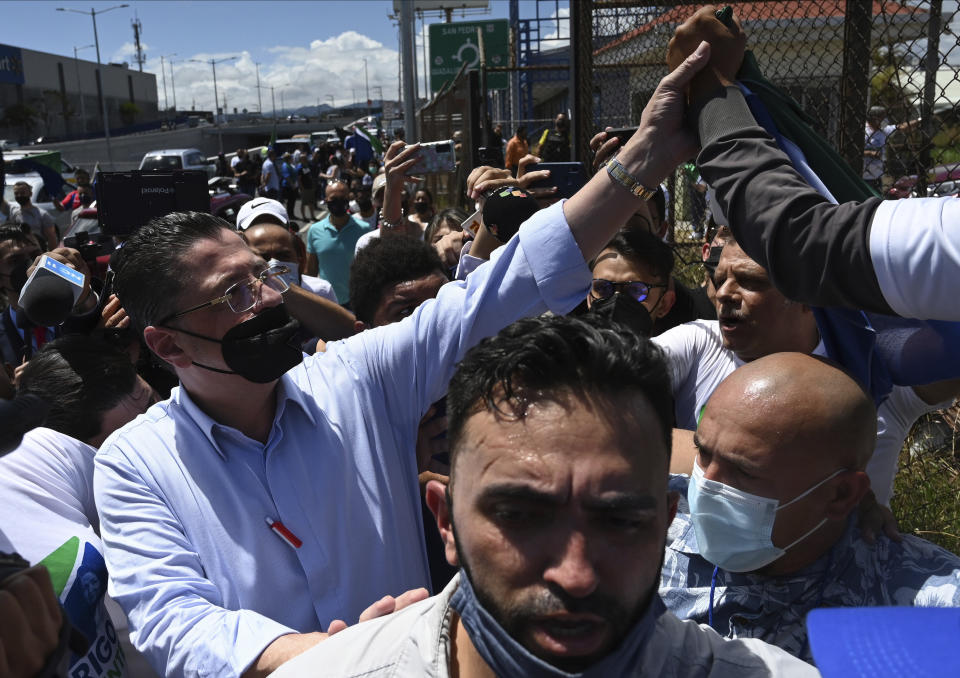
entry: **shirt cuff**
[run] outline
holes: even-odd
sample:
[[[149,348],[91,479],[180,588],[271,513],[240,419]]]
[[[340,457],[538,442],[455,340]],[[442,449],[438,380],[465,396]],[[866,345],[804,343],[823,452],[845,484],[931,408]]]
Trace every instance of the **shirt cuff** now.
[[[879,203],[870,225],[869,242],[870,257],[882,295],[891,309],[900,316],[910,318],[953,321],[960,320],[960,314],[956,302],[956,281],[960,279],[960,239],[956,237],[954,225],[960,222],[960,199],[949,198],[914,198],[907,200],[886,200]]]
[[[567,314],[586,298],[591,282],[591,273],[578,245],[575,240],[563,213],[563,200],[537,212],[520,227],[518,234],[520,247],[534,277],[544,303],[550,311],[559,314]]]
[[[698,124],[701,146],[705,146],[711,142],[738,129],[758,126],[746,102],[740,89],[736,86],[727,86],[722,89],[717,90],[715,94],[705,102],[701,108],[695,113]]]

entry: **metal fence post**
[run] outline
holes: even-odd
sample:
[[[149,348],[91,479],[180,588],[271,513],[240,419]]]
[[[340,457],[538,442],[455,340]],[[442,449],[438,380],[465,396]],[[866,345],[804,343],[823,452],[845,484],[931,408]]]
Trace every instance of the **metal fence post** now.
[[[856,172],[861,172],[863,167],[863,156],[865,137],[864,133],[869,86],[869,72],[871,60],[871,37],[873,4],[872,0],[846,0],[845,20],[844,24],[842,77],[840,109],[840,135],[839,152]]]
[[[571,122],[573,160],[588,163],[590,158],[589,141],[593,132],[593,92],[592,69],[593,43],[592,26],[593,0],[579,0],[571,3],[570,31],[571,69],[570,83],[573,118]]]

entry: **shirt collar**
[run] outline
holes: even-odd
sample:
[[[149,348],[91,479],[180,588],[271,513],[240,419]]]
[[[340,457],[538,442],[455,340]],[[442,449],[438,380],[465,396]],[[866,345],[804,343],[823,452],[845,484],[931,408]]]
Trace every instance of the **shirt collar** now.
[[[224,431],[233,431],[233,428],[218,422],[205,413],[192,399],[181,385],[172,390],[171,400],[179,404],[186,414],[201,431],[211,445],[223,459],[227,458],[215,434],[215,428]],[[277,404],[274,420],[275,425],[285,411],[287,402],[295,403],[305,414],[313,427],[317,427],[317,421],[309,405],[305,393],[287,373],[283,375],[278,383],[276,392]]]

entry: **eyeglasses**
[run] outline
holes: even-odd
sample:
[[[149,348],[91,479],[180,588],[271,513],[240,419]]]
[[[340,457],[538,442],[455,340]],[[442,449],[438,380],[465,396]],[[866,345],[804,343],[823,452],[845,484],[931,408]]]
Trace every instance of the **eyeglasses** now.
[[[615,282],[602,279],[592,279],[591,293],[594,297],[599,300],[605,299],[611,297],[615,292],[620,292],[634,299],[639,302],[646,300],[652,288],[665,288],[668,286],[664,284],[647,283],[640,281]]]
[[[262,284],[282,294],[290,288],[282,276],[289,272],[289,268],[282,265],[275,265],[267,268],[254,278],[250,280],[236,283],[229,287],[222,296],[166,317],[159,324],[163,324],[198,310],[224,303],[235,313],[243,313],[253,309],[260,298]]]

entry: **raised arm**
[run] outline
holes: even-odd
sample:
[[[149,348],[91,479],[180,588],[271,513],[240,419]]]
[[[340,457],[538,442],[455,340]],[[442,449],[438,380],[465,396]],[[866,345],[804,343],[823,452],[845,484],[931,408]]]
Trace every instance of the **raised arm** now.
[[[742,248],[768,271],[773,282],[788,298],[817,306],[840,306],[925,319],[960,320],[960,308],[955,299],[956,280],[960,279],[960,203],[953,198],[927,198],[884,202],[877,198],[834,206],[813,189],[798,174],[770,136],[755,121],[739,89],[731,84],[743,53],[744,37],[736,23],[729,28],[714,18],[714,6],[706,6],[679,27],[668,52],[668,64],[679,62],[700,40],[708,40],[721,60],[693,80],[690,95],[702,148],[697,160],[702,176],[714,190],[718,202]]]

